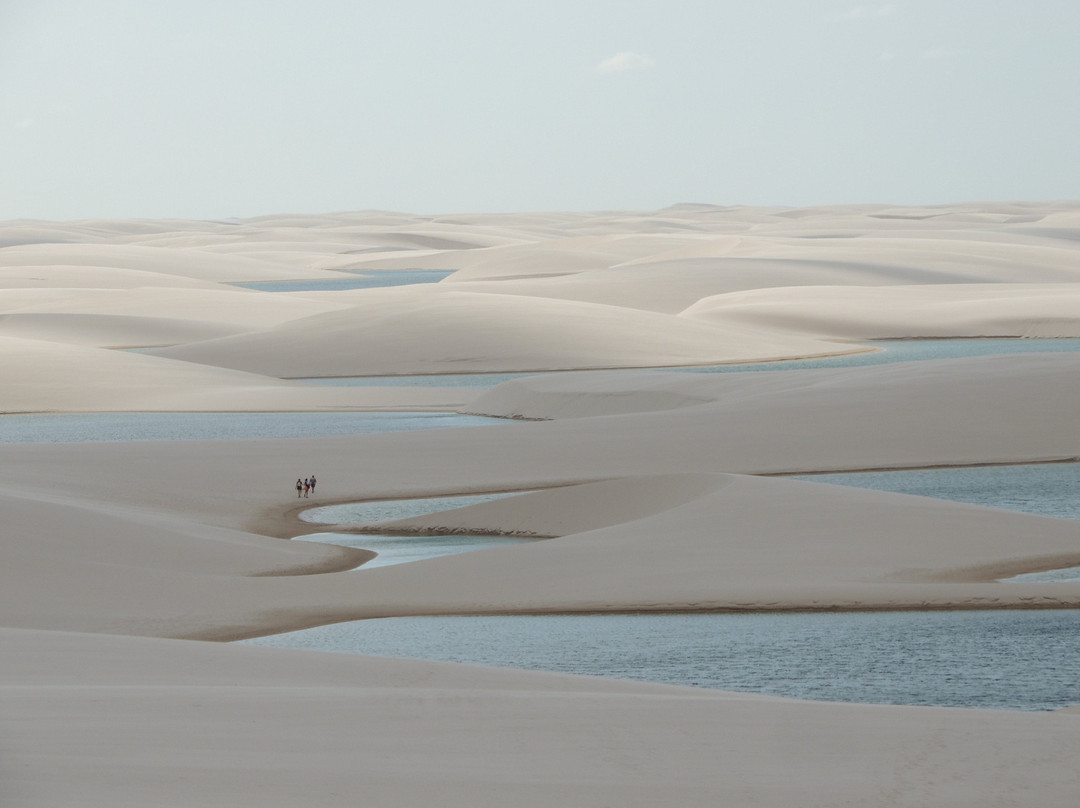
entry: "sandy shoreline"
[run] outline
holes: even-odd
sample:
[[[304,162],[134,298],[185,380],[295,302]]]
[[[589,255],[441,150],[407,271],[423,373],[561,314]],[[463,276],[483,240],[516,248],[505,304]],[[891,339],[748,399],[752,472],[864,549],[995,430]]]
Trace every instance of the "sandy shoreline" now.
[[[1016,804],[1072,807],[1080,787],[1073,763],[1080,749],[1076,711],[1048,714],[831,704],[453,665],[254,649],[177,638],[226,640],[345,620],[401,615],[711,611],[1080,608],[1080,583],[996,583],[1002,576],[1080,564],[1076,522],[785,477],[796,474],[1062,462],[1080,460],[1080,354],[1023,354],[767,373],[694,374],[628,369],[764,361],[853,353],[848,341],[959,337],[1080,337],[1080,204],[992,203],[936,207],[932,218],[880,206],[780,209],[681,207],[653,213],[433,218],[381,212],[214,223],[0,223],[29,243],[0,250],[0,413],[455,411],[504,419],[490,426],[318,437],[0,445],[0,697],[10,721],[0,733],[0,794],[9,805],[352,805],[356,793],[379,805],[651,805]],[[491,532],[556,538],[410,564],[351,571],[367,552],[286,539],[321,529],[298,512],[331,504],[491,491],[525,494],[384,524],[387,532]],[[270,293],[226,286],[231,282],[338,278],[344,269],[374,273],[421,267],[454,272],[441,283],[379,289]],[[320,387],[290,378],[562,370],[492,388]],[[317,473],[318,497],[295,502],[294,479]],[[165,346],[138,354],[110,349],[126,343]]]

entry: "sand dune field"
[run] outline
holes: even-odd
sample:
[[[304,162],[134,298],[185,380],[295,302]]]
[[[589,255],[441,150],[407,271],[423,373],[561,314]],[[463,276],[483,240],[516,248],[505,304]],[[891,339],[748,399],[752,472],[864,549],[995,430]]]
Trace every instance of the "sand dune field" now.
[[[897,339],[1080,339],[1080,202],[904,206],[858,205],[800,209],[679,205],[653,212],[419,215],[382,211],[211,221],[0,222],[0,715],[0,802],[8,806],[574,805],[579,806],[1076,805],[1080,723],[1075,710],[1042,713],[810,702],[710,690],[438,663],[234,646],[225,641],[345,620],[411,615],[580,612],[1080,608],[1080,582],[1003,584],[1006,575],[1080,565],[1080,525],[1074,520],[788,478],[790,474],[832,471],[1080,461],[1080,352],[1019,353],[769,372],[683,372],[686,367],[867,355]],[[304,413],[404,411],[488,416],[490,425],[383,433],[230,439],[39,442],[14,437],[13,420],[115,413]],[[484,492],[520,495],[377,525],[396,532],[497,533],[536,537],[536,542],[365,570],[370,552],[290,539],[322,528],[297,516],[313,505]],[[429,387],[384,377],[362,386],[312,385],[301,378],[431,376]],[[460,386],[457,374],[534,373],[487,386]],[[441,281],[393,285],[399,269],[451,272]],[[318,494],[298,502],[292,481],[315,472]],[[261,292],[237,283],[304,281]]]

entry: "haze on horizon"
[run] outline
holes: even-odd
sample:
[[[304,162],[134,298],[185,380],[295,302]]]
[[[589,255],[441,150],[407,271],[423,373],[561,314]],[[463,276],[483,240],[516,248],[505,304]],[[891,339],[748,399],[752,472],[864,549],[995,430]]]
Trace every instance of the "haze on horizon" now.
[[[587,0],[505,4],[491,0],[371,2],[340,0],[191,0],[182,4],[151,0],[0,0],[0,219],[117,217],[204,218],[376,208],[418,212],[651,209],[681,202],[793,206],[848,203],[932,204],[968,200],[1047,200],[1080,198],[1074,133],[1080,128],[1080,4],[1072,0],[766,0],[762,2]]]

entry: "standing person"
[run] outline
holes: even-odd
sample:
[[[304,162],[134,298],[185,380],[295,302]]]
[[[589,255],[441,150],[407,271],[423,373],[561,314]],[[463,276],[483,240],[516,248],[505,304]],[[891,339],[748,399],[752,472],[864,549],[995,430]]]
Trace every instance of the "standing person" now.
[[[296,482],[296,486],[297,494],[298,498],[301,497],[301,492],[304,486],[302,481],[298,478]]]
[[[305,478],[303,481],[303,495],[305,498],[308,497],[310,485],[308,479]]]
[[[311,475],[309,482],[310,486],[311,492],[314,493],[316,484],[316,479],[315,475]]]

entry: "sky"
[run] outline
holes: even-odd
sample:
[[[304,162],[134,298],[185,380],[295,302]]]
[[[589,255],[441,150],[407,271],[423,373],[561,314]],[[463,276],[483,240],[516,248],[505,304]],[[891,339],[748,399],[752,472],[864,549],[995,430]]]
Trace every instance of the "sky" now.
[[[472,212],[651,210],[686,201],[724,205],[935,204],[964,201],[1080,199],[1080,0],[290,0],[0,0],[0,219],[215,218],[375,209],[427,214]]]

